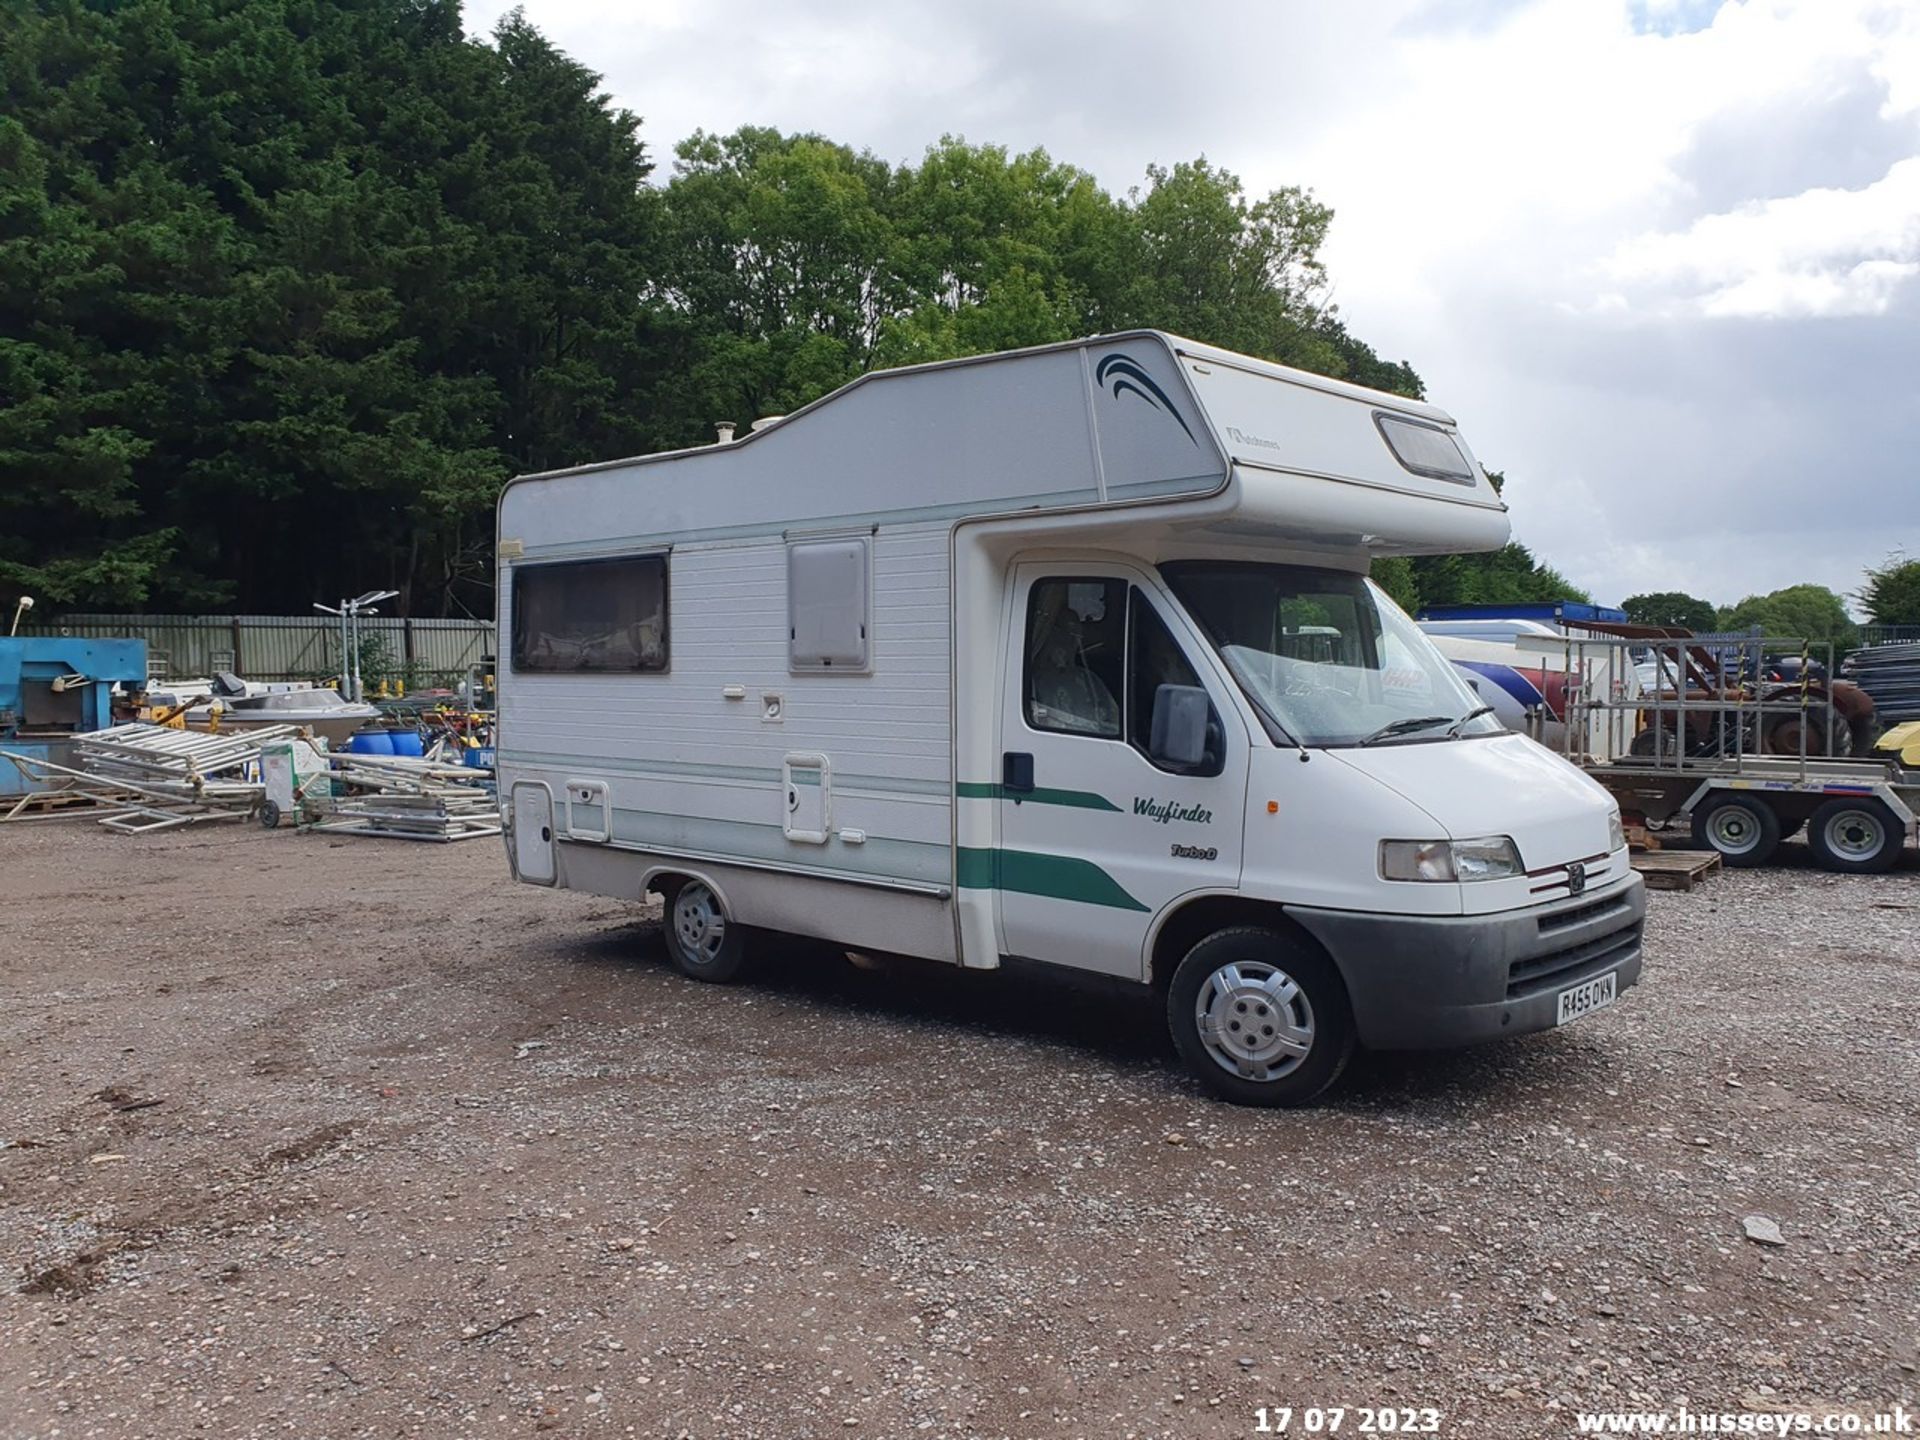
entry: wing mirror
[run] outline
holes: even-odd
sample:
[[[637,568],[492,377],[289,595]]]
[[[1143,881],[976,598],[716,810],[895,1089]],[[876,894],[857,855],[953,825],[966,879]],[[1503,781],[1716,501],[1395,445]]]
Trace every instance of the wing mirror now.
[[[1149,754],[1154,761],[1171,766],[1187,767],[1198,766],[1206,760],[1208,732],[1211,709],[1206,689],[1199,687],[1162,684],[1155,691],[1149,742]]]

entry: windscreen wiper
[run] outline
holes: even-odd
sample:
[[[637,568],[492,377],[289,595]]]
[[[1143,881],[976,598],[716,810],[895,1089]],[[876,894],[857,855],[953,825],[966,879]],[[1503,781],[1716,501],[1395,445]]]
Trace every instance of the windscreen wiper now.
[[[1448,732],[1448,738],[1458,738],[1462,727],[1471,721],[1481,716],[1495,713],[1495,708],[1490,705],[1480,705],[1461,717],[1450,726]]]
[[[1357,747],[1365,747],[1383,739],[1411,733],[1438,725],[1448,725],[1453,717],[1439,715],[1431,716],[1402,718],[1389,723],[1355,743]]]

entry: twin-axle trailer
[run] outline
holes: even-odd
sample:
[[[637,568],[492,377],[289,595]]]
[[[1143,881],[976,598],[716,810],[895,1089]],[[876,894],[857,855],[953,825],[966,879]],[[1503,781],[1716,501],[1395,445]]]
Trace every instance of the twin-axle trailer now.
[[[1367,575],[1374,556],[1493,549],[1509,538],[1505,508],[1444,410],[1152,332],[1135,332],[870,375],[737,441],[517,478],[499,502],[499,776],[510,861],[519,880],[633,900],[660,894],[670,957],[690,977],[728,981],[780,935],[987,970],[1024,959],[1160,990],[1176,1046],[1208,1087],[1237,1102],[1301,1104],[1331,1084],[1355,1048],[1447,1046],[1550,1028],[1606,1008],[1639,977],[1645,900],[1612,798],[1575,766],[1497,724],[1459,674]]]
[[[1830,647],[1824,665],[1809,665],[1809,645],[1800,639],[1741,635],[1644,639],[1605,632],[1523,637],[1517,646],[1539,656],[1562,703],[1562,720],[1548,736],[1542,710],[1527,716],[1533,732],[1547,738],[1613,795],[1630,821],[1662,827],[1684,817],[1696,844],[1716,851],[1728,867],[1762,867],[1774,858],[1781,842],[1803,830],[1816,863],[1837,873],[1881,873],[1894,869],[1920,829],[1920,774],[1885,752],[1872,751],[1872,702],[1854,691],[1851,721],[1836,710]],[[1796,679],[1768,681],[1769,656],[1797,656]]]

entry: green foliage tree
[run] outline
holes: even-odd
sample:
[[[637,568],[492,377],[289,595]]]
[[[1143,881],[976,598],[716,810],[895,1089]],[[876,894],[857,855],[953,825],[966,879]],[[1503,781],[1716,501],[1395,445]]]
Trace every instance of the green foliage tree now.
[[[755,127],[683,141],[669,182],[655,187],[636,117],[611,106],[596,77],[513,12],[483,41],[463,34],[458,0],[18,0],[0,11],[0,577],[57,605],[292,609],[378,584],[399,589],[409,614],[489,610],[493,501],[508,474],[708,440],[711,424],[796,409],[868,370],[1148,325],[1415,397],[1420,377],[1356,339],[1330,305],[1322,248],[1333,213],[1304,188],[1255,194],[1205,158],[1148,170],[1144,185],[1117,197],[1073,165],[946,136],[904,167],[820,137]],[[1429,590],[1495,599],[1569,588],[1518,549],[1489,558],[1385,563],[1381,572],[1409,605]]]
[[[1422,602],[1412,559],[1402,556],[1385,556],[1372,561],[1371,578],[1404,610],[1411,614],[1416,613]]]
[[[1830,589],[1814,584],[1800,584],[1757,596],[1748,596],[1722,614],[1720,623],[1725,630],[1738,631],[1759,627],[1767,636],[1803,639],[1846,647],[1857,642],[1858,632],[1847,612],[1842,598]]]
[[[1866,570],[1866,584],[1857,596],[1874,624],[1887,626],[1920,626],[1920,559],[1908,559],[1904,554],[1894,553],[1880,566]]]
[[[623,448],[637,437],[629,395],[649,377],[640,303],[653,206],[635,118],[610,108],[592,76],[513,14],[484,46],[462,35],[458,0],[141,0],[116,6],[28,0],[0,11],[0,468],[0,577],[61,603],[292,607],[381,581],[401,589],[412,611],[488,607],[490,504],[504,475]]]
[[[1631,621],[1642,624],[1684,628],[1697,633],[1712,633],[1719,624],[1719,612],[1710,602],[1682,592],[1654,592],[1630,597],[1621,604]]]

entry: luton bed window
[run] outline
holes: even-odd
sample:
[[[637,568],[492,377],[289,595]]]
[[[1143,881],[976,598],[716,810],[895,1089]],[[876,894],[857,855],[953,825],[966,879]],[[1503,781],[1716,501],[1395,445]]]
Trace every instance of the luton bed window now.
[[[653,555],[515,567],[512,577],[512,662],[518,672],[599,673],[663,672],[669,667],[667,556]]]
[[[1426,422],[1375,411],[1374,419],[1384,439],[1401,466],[1414,474],[1470,485],[1476,480],[1474,470],[1454,436],[1444,428]]]

